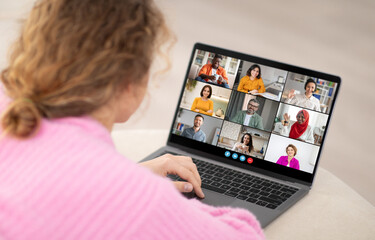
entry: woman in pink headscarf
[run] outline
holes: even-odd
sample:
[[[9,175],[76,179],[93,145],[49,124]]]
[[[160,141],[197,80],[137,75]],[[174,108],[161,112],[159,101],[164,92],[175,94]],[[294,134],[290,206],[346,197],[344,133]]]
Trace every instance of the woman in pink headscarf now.
[[[297,113],[296,117],[297,121],[296,122],[292,122],[290,121],[290,117],[286,112],[284,115],[284,119],[282,122],[283,126],[284,126],[281,131],[281,135],[289,137],[295,139],[311,143],[314,143],[314,141],[312,129],[308,124],[309,124],[309,115],[308,111],[304,110],[302,110]]]

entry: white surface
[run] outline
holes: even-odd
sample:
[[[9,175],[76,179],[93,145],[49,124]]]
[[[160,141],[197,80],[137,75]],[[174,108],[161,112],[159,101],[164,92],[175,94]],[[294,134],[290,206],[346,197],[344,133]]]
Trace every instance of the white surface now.
[[[170,72],[152,83],[145,105],[128,123],[115,129],[169,129],[179,93],[188,64],[188,59],[194,42],[198,41],[304,67],[335,74],[342,77],[343,83],[334,113],[320,165],[340,178],[375,205],[374,177],[375,163],[373,156],[375,129],[371,124],[375,122],[373,84],[375,77],[373,69],[375,50],[375,0],[350,0],[280,1],[276,0],[264,1],[242,0],[231,1],[217,0],[191,1],[171,0],[158,0],[167,16],[170,25],[178,40],[171,54],[173,65]],[[4,67],[6,50],[17,34],[19,26],[18,22],[34,1],[30,0],[0,0],[0,68]]]
[[[295,205],[269,225],[265,230],[267,239],[276,239],[280,240],[301,239],[305,240],[312,239],[372,239],[375,235],[375,208],[361,196],[327,170],[319,168],[314,185],[310,193],[301,200]],[[115,144],[120,153],[135,161],[139,161],[155,150],[164,145],[167,139],[168,131],[164,130],[153,130],[122,130],[113,132],[112,135]],[[145,139],[147,139],[148,147],[146,152],[144,147]]]

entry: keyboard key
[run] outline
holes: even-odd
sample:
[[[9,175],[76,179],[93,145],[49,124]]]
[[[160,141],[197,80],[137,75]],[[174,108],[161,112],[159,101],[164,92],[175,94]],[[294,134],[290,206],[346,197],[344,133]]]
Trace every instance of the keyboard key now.
[[[251,192],[243,190],[238,193],[248,196],[252,193]]]
[[[221,172],[216,172],[214,175],[214,176],[222,178],[223,176],[224,178],[224,174],[220,173]]]
[[[208,184],[212,183],[212,180],[206,179],[202,179],[202,185],[203,183]]]
[[[224,184],[228,185],[232,183],[231,181],[224,179],[220,181],[223,185]]]
[[[259,200],[261,201],[257,201],[256,204],[261,206],[265,206],[269,203]]]
[[[261,195],[253,193],[252,192],[249,196],[253,198],[254,198],[258,199]]]
[[[223,194],[233,197],[236,197],[238,194],[236,192],[228,191]]]
[[[249,198],[245,200],[252,203],[254,203],[258,201],[258,200],[254,198],[250,198],[252,197]]]
[[[206,189],[214,191],[220,193],[224,193],[226,190],[216,187],[208,185],[204,183],[202,183],[201,187]]]
[[[274,205],[278,205],[282,202],[277,201],[273,199],[261,196],[259,199],[260,200],[261,200]]]
[[[279,196],[274,194],[271,194],[267,197],[269,198],[279,202],[283,202],[284,200],[285,199]]]
[[[263,196],[268,196],[269,194],[270,193],[263,191],[259,191],[261,192],[257,193]]]
[[[287,188],[281,188],[280,191],[291,194],[291,195],[295,193],[297,191]]]
[[[209,184],[210,186],[219,187],[222,185],[223,184],[221,184],[217,182],[211,182],[213,183]]]
[[[277,205],[269,204],[267,204],[266,207],[272,209],[276,209],[277,207]]]
[[[238,193],[241,192],[241,189],[235,187],[231,187],[230,190],[230,191]]]
[[[227,180],[233,180],[235,178],[231,176],[226,175],[228,176],[224,176],[223,178]]]
[[[246,200],[248,197],[244,195],[239,195],[235,198],[237,198],[241,200]]]
[[[230,189],[231,187],[228,185],[223,185],[219,188],[226,190]]]
[[[271,193],[278,195],[282,194],[283,193],[277,190],[272,190]]]
[[[233,183],[232,181],[231,186],[236,187],[240,187],[241,185],[241,184],[234,182]]]
[[[290,197],[291,196],[293,195],[287,193],[283,193],[281,194],[280,195],[280,196],[286,198],[286,199]]]
[[[243,185],[242,184],[239,188],[243,190],[249,190],[250,188],[250,187]]]
[[[220,182],[222,179],[218,177],[215,176],[211,179],[216,182]]]
[[[259,189],[251,188],[249,191],[253,193],[258,193],[261,191]]]

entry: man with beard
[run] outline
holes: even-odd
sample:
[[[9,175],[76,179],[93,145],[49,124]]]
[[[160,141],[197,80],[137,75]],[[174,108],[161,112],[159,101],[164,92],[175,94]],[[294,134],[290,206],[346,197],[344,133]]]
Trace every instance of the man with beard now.
[[[185,129],[182,133],[181,136],[183,136],[197,141],[206,142],[206,136],[205,134],[200,128],[204,121],[203,115],[197,114],[194,119],[194,126],[190,128]]]
[[[235,116],[230,120],[233,122],[238,123],[253,128],[257,128],[263,130],[264,130],[263,123],[262,124],[263,118],[255,112],[258,110],[260,104],[258,100],[254,99],[250,99],[247,106],[247,110],[245,111],[241,111],[237,112]]]

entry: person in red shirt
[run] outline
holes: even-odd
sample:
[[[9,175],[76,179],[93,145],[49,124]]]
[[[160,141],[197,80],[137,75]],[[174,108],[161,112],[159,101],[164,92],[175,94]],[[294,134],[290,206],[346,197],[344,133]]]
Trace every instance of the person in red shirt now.
[[[202,82],[206,82],[225,87],[225,88],[229,88],[228,82],[228,78],[226,74],[226,72],[224,68],[220,66],[220,63],[223,57],[219,54],[215,54],[214,59],[213,57],[212,63],[205,64],[201,69],[198,76],[195,80],[197,80]]]

